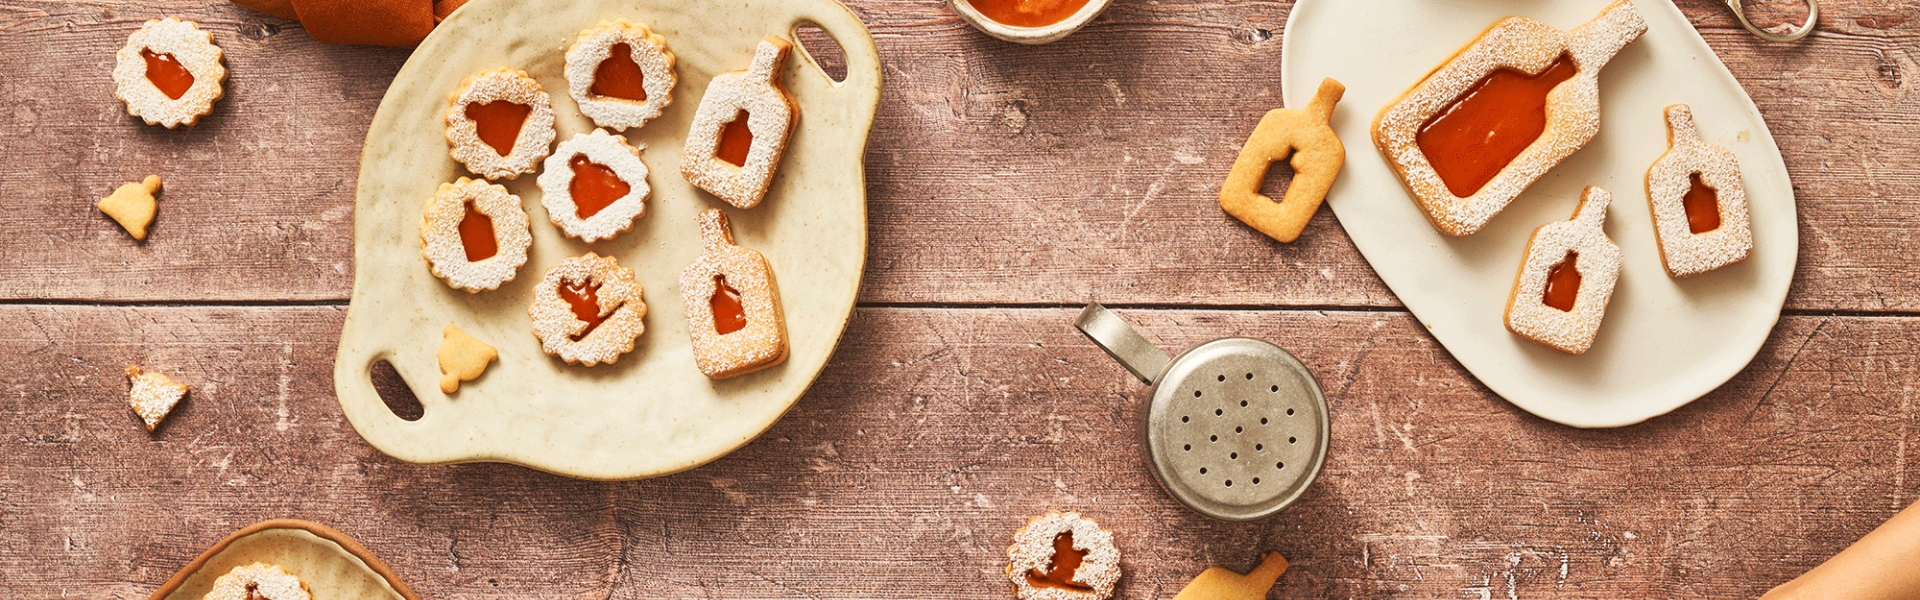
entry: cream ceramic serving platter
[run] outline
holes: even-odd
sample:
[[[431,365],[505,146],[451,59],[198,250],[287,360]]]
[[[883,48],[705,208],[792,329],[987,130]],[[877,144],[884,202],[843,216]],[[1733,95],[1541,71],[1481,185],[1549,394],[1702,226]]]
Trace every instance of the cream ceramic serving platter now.
[[[1323,77],[1334,77],[1348,87],[1331,123],[1347,148],[1346,164],[1327,200],[1353,241],[1382,279],[1455,358],[1495,393],[1542,418],[1582,428],[1630,425],[1668,412],[1713,390],[1744,368],[1765,341],[1780,314],[1796,261],[1797,231],[1794,194],[1780,153],[1758,109],[1680,11],[1665,0],[1636,0],[1649,30],[1619,53],[1600,75],[1601,132],[1583,149],[1553,169],[1474,235],[1456,239],[1434,230],[1371,142],[1370,128],[1376,113],[1500,17],[1523,15],[1565,30],[1598,15],[1611,0],[1302,0],[1292,9],[1284,40],[1282,67],[1287,106],[1305,106]],[[1526,241],[1536,226],[1570,218],[1583,187],[1597,185],[1615,193],[1605,231],[1624,251],[1622,274],[1593,347],[1583,355],[1568,356],[1505,331],[1502,314]],[[1728,148],[1738,157],[1751,210],[1755,246],[1746,262],[1684,279],[1669,278],[1662,268],[1651,223],[1644,180],[1647,169],[1668,147],[1661,109],[1675,103],[1691,104],[1705,141]]]
[[[864,148],[878,102],[881,72],[873,40],[854,15],[833,0],[732,0],[717,3],[668,0],[474,0],[437,27],[401,69],[373,119],[363,155],[355,209],[355,286],[335,368],[336,389],[346,417],[369,443],[391,456],[414,463],[506,462],[585,479],[623,479],[659,476],[698,466],[747,444],[788,411],[824,367],[850,317],[865,260]],[[672,103],[661,117],[624,135],[644,150],[652,194],[634,228],[611,240],[584,245],[550,224],[533,174],[504,182],[530,214],[534,241],[527,264],[501,289],[475,294],[452,289],[431,274],[422,257],[419,224],[424,204],[440,185],[469,174],[449,157],[443,118],[449,98],[470,75],[498,66],[526,70],[552,97],[560,141],[592,128],[565,90],[564,53],[582,29],[621,18],[646,25],[666,39],[679,72]],[[681,140],[712,76],[747,67],[756,42],[769,33],[794,39],[799,26],[818,25],[844,49],[848,75],[837,84],[816,66],[802,43],[788,60],[784,83],[799,104],[799,121],[765,202],[741,211],[687,184],[678,173]],[[677,278],[701,250],[696,214],[714,206],[727,209],[738,243],[766,254],[777,277],[791,344],[786,363],[724,382],[707,380],[694,364]],[[527,316],[533,287],[547,268],[588,251],[613,256],[636,272],[648,310],[636,348],[609,366],[574,367],[541,352]],[[439,392],[436,352],[449,323],[498,348],[501,360],[452,395]],[[387,408],[370,384],[370,367],[389,360],[425,408],[418,421],[402,421]]]
[[[149,600],[202,600],[211,589],[216,579],[236,568],[262,562],[279,566],[306,583],[314,600],[420,600],[385,564],[364,547],[340,532],[318,524],[294,519],[277,519],[251,525],[221,540],[180,570],[153,594]]]

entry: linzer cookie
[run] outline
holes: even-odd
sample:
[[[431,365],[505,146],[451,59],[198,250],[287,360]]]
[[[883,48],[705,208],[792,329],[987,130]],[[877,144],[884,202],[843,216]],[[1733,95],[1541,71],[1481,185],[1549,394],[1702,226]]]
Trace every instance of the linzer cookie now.
[[[130,36],[126,45],[117,52],[113,76],[116,86],[115,96],[125,103],[130,115],[144,119],[147,124],[174,128],[180,125],[194,125],[199,117],[210,113],[214,103],[223,97],[222,82],[226,76],[222,50],[213,44],[211,35],[199,29],[195,23],[170,18],[151,20]]]
[[[522,71],[501,68],[483,72],[470,78],[449,99],[449,108],[445,118],[451,156],[473,173],[488,179],[511,179],[534,171],[556,137],[551,99],[538,83]]]
[[[422,251],[432,273],[452,287],[475,293],[496,288],[515,277],[518,269],[525,263],[532,240],[528,216],[521,206],[521,200],[499,185],[464,177],[451,184],[443,184],[429,201],[421,219]]]
[[[1345,92],[1344,84],[1326,77],[1306,109],[1274,109],[1264,116],[1244,146],[1221,189],[1220,203],[1225,212],[1282,243],[1295,241],[1323,200],[1344,163],[1344,146],[1328,123],[1334,108]],[[1258,192],[1272,162],[1290,157],[1295,174],[1281,202],[1276,202]]]
[[[758,44],[749,69],[716,75],[707,89],[687,135],[680,170],[687,181],[739,208],[752,208],[762,201],[783,155],[798,116],[798,106],[782,84],[782,74],[792,44],[779,36],[767,36]]]
[[[641,127],[649,120],[658,117],[672,101],[672,91],[676,84],[675,57],[667,48],[664,39],[643,26],[621,20],[613,23],[603,22],[593,28],[581,32],[574,45],[567,53],[565,71],[571,96],[584,114],[600,126],[620,130]]]
[[[1697,130],[1690,108],[1683,103],[1666,107],[1665,113],[1670,147],[1649,169],[1646,180],[1650,209],[1662,261],[1670,276],[1683,277],[1708,271],[1746,260],[1753,245],[1749,213],[1738,163],[1733,153],[1722,147],[1703,142]]]
[[[1023,600],[1103,600],[1111,597],[1120,575],[1120,555],[1110,532],[1100,528],[1097,523],[1074,512],[1063,513],[1051,511],[1045,515],[1035,517],[1014,534],[1014,542],[1008,549],[1010,565],[1005,569],[1017,597]]]
[[[150,432],[155,430],[160,422],[169,414],[172,409],[188,392],[188,387],[182,384],[176,383],[162,373],[144,373],[140,366],[128,365],[124,371],[131,385],[129,396],[130,403],[133,409],[142,419]]]
[[[634,271],[619,265],[614,258],[589,254],[568,258],[547,270],[541,282],[536,285],[533,303],[529,310],[533,331],[541,341],[543,351],[572,364],[594,365],[614,362],[623,354],[632,350],[636,338],[645,331],[643,319],[648,309],[642,298],[643,287],[634,281]]]
[[[1371,132],[1375,144],[1434,226],[1448,235],[1463,236],[1475,233],[1545,172],[1582,147],[1597,133],[1600,120],[1597,83],[1598,72],[1619,50],[1647,29],[1631,0],[1621,0],[1607,7],[1599,16],[1568,33],[1523,16],[1500,19],[1378,114]]]
[[[685,305],[696,363],[701,372],[713,379],[726,379],[759,370],[785,361],[788,349],[784,318],[771,266],[761,253],[734,244],[727,215],[721,209],[708,209],[699,216],[703,247],[701,255],[681,273],[680,286]]]
[[[205,597],[205,600],[311,600],[310,587],[296,576],[276,565],[256,562],[246,566],[238,567],[219,577]]]
[[[1603,225],[1612,194],[1602,188],[1590,186],[1585,189],[1574,216],[1570,221],[1550,223],[1537,228],[1530,238],[1503,316],[1507,329],[1516,334],[1568,354],[1579,355],[1590,347],[1605,315],[1605,310],[1616,284],[1621,266],[1621,250],[1604,234]]]
[[[647,180],[649,171],[640,158],[640,149],[631,146],[621,137],[597,129],[589,133],[578,134],[560,145],[545,161],[538,183],[542,191],[542,201],[551,222],[566,234],[589,243],[613,237],[631,228],[635,220],[644,214],[650,190]]]

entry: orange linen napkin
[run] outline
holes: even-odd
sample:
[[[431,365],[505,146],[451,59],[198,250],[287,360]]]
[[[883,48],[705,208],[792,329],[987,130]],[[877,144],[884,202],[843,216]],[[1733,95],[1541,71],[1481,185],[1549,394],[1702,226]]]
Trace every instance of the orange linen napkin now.
[[[412,48],[427,36],[438,22],[468,0],[231,0],[235,4],[275,16],[300,20],[314,40],[329,44],[362,44]]]

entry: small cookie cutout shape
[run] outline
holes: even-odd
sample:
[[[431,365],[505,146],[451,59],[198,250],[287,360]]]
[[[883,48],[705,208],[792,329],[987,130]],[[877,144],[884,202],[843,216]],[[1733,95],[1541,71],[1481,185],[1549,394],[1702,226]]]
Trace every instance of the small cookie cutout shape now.
[[[1593,19],[1568,33],[1526,17],[1507,17],[1494,24],[1380,112],[1371,129],[1375,145],[1436,229],[1450,236],[1465,236],[1476,232],[1547,171],[1588,143],[1599,130],[1598,74],[1620,49],[1638,37],[1647,27],[1631,0],[1618,0]]]
[[[734,244],[728,217],[721,209],[708,209],[698,216],[703,244],[702,254],[681,273],[680,282],[696,364],[702,373],[713,379],[725,379],[757,371],[784,362],[788,352],[785,323],[771,266],[762,253]]]
[[[501,185],[463,177],[450,184],[442,184],[423,212],[421,226],[423,253],[432,273],[452,287],[472,293],[495,289],[514,278],[526,259],[532,240],[529,219],[518,198]]]
[[[781,81],[792,43],[771,34],[758,43],[749,69],[716,75],[705,92],[687,136],[680,168],[683,177],[689,182],[738,208],[749,209],[763,201],[798,119],[798,106]]]
[[[1345,89],[1344,84],[1327,77],[1321,83],[1313,99],[1305,109],[1275,109],[1265,114],[1244,146],[1221,189],[1220,203],[1224,211],[1251,227],[1283,243],[1295,241],[1321,203],[1344,164],[1344,147],[1328,122]],[[1282,200],[1277,203],[1258,192],[1271,164],[1290,157],[1295,173]]]
[[[1268,597],[1268,592],[1289,566],[1288,562],[1279,552],[1267,552],[1258,566],[1244,575],[1222,567],[1209,567],[1197,576],[1176,595],[1173,600],[1263,600]]]
[[[450,394],[458,391],[463,381],[470,381],[479,377],[498,356],[497,349],[467,334],[450,323],[443,331],[443,341],[437,355],[438,364],[443,376],[438,384],[442,392]]]
[[[1683,277],[1701,273],[1743,261],[1748,257],[1753,245],[1749,212],[1738,162],[1732,152],[1722,147],[1705,143],[1699,135],[1690,107],[1684,104],[1668,106],[1664,111],[1670,147],[1648,170],[1646,181],[1650,211],[1663,265],[1671,277]]]
[[[1111,597],[1120,575],[1120,555],[1110,532],[1100,528],[1097,523],[1074,512],[1051,511],[1044,515],[1035,517],[1014,534],[1014,541],[1008,550],[1010,565],[1005,569],[1017,597],[1023,600],[1104,600]]]
[[[121,185],[114,192],[97,203],[97,208],[118,223],[136,240],[144,240],[147,235],[147,228],[152,222],[157,210],[157,203],[154,195],[162,189],[162,180],[157,176],[149,175],[141,182]]]
[[[256,562],[249,565],[238,567],[219,577],[205,597],[205,600],[311,600],[310,589],[306,583],[277,565]]]
[[[621,137],[597,129],[589,133],[578,134],[560,145],[545,161],[538,183],[542,191],[542,202],[551,222],[567,235],[589,243],[614,237],[630,229],[635,221],[644,214],[650,189],[647,179],[650,171],[640,159],[641,149],[630,145]]]
[[[642,25],[620,20],[612,23],[603,22],[580,33],[574,45],[566,53],[565,75],[569,85],[569,93],[583,114],[600,126],[622,131],[643,126],[648,121],[659,116],[672,101],[672,92],[677,82],[674,55],[669,51],[663,38]]]
[[[131,384],[129,398],[132,408],[143,420],[149,432],[154,431],[160,423],[189,391],[186,385],[176,383],[163,374],[143,372],[142,368],[136,365],[130,365],[123,369]]]
[[[483,72],[470,78],[449,99],[449,108],[445,118],[451,156],[471,172],[487,179],[513,179],[522,174],[534,172],[556,137],[551,99],[538,83],[523,71],[500,68]]]
[[[182,125],[194,125],[200,117],[210,113],[214,103],[224,96],[222,83],[228,73],[222,64],[223,51],[213,43],[211,34],[199,29],[195,23],[170,18],[150,20],[130,36],[126,45],[116,53],[116,65],[112,73],[116,86],[115,96],[126,104],[129,115],[142,118],[148,125],[160,125],[170,129]]]
[[[533,303],[529,310],[534,334],[540,339],[543,351],[569,363],[590,366],[614,362],[623,354],[632,350],[636,339],[645,331],[643,320],[648,308],[642,298],[643,289],[635,280],[634,271],[619,265],[613,257],[602,257],[590,252],[586,255],[568,258],[546,271],[542,281],[536,285]]]
[[[1612,194],[1601,188],[1589,185],[1585,190],[1573,218],[1569,221],[1550,223],[1537,228],[1530,238],[1504,313],[1505,326],[1513,333],[1571,355],[1581,354],[1591,346],[1603,319],[1621,268],[1621,249],[1604,234],[1603,225]]]

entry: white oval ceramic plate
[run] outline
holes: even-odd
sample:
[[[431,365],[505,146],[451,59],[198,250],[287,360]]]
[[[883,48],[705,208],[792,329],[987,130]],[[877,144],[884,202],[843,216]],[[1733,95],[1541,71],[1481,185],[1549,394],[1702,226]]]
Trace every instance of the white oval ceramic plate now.
[[[1601,131],[1586,147],[1547,173],[1477,234],[1458,239],[1434,230],[1371,142],[1370,127],[1378,111],[1499,18],[1517,14],[1568,30],[1598,15],[1611,0],[1301,0],[1292,10],[1284,39],[1282,69],[1288,106],[1305,106],[1322,78],[1333,77],[1348,86],[1331,123],[1347,148],[1347,163],[1326,200],[1358,248],[1386,284],[1459,362],[1494,392],[1534,415],[1576,427],[1609,427],[1636,423],[1671,411],[1715,389],[1749,364],[1779,317],[1798,254],[1795,199],[1780,153],[1756,106],[1679,10],[1665,0],[1637,0],[1649,30],[1622,50],[1600,73]],[[1597,185],[1615,193],[1605,231],[1624,251],[1623,273],[1591,350],[1572,357],[1511,334],[1503,326],[1503,311],[1527,238],[1537,226],[1570,218],[1583,187]],[[1755,248],[1745,262],[1681,280],[1668,277],[1661,264],[1650,219],[1644,180],[1648,167],[1668,148],[1662,110],[1675,103],[1691,104],[1705,142],[1729,148],[1739,159],[1752,217]]]
[[[878,102],[881,73],[873,41],[854,15],[834,0],[746,0],[689,4],[672,0],[474,0],[437,27],[399,72],[371,123],[361,166],[355,209],[355,286],[336,364],[336,389],[346,417],[369,443],[397,459],[421,463],[503,461],[584,479],[624,479],[657,476],[692,468],[732,451],[757,437],[798,400],[829,359],[853,309],[865,259],[864,149]],[[582,29],[621,18],[648,26],[667,40],[679,79],[664,115],[623,135],[643,149],[652,195],[632,230],[590,245],[565,236],[548,220],[534,174],[503,182],[530,213],[534,243],[515,279],[496,290],[473,294],[451,288],[432,275],[422,257],[419,227],[422,208],[438,186],[469,174],[449,157],[443,118],[449,96],[472,74],[499,66],[525,70],[552,96],[559,141],[593,128],[566,92],[563,55]],[[799,120],[765,201],[751,210],[738,210],[685,182],[678,170],[682,139],[713,75],[746,68],[758,40],[770,34],[793,38],[799,26],[816,23],[846,51],[847,76],[836,84],[810,61],[802,43],[788,59],[784,81],[799,106]],[[701,251],[695,215],[716,206],[729,212],[738,244],[763,252],[773,266],[786,318],[791,350],[784,364],[722,382],[709,380],[695,368],[677,276]],[[527,316],[533,287],[548,267],[591,250],[634,270],[646,304],[645,331],[633,350],[609,365],[574,367],[541,352]],[[453,395],[439,392],[436,353],[448,323],[499,349],[500,360]],[[380,360],[390,361],[425,407],[422,419],[402,421],[385,406],[370,383],[370,366]]]

